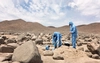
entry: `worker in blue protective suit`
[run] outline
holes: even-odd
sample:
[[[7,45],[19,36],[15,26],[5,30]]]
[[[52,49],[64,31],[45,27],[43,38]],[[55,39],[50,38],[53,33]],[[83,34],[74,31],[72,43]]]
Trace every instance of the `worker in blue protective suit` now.
[[[54,46],[54,49],[61,46],[62,45],[61,38],[62,37],[60,32],[54,32],[52,38],[52,42]]]
[[[74,26],[73,22],[69,22],[70,30],[71,35],[72,33],[72,44],[73,48],[76,48],[76,43],[77,33],[77,29],[75,25]]]

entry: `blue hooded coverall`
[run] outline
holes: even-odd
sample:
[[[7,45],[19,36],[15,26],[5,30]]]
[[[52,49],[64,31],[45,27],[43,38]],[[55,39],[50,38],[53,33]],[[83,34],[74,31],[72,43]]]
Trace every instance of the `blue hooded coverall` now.
[[[73,48],[76,48],[76,43],[77,33],[77,29],[75,25],[74,26],[73,22],[69,22],[70,30],[70,31],[72,35],[72,44]]]
[[[54,46],[54,49],[61,46],[62,45],[61,38],[62,37],[60,32],[54,32],[52,38],[52,42]]]

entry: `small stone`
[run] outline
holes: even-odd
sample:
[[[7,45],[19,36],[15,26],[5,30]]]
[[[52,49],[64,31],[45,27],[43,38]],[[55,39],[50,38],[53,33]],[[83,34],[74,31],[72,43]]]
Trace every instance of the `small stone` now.
[[[97,59],[99,59],[99,55],[98,54],[94,54],[93,53],[92,58]]]

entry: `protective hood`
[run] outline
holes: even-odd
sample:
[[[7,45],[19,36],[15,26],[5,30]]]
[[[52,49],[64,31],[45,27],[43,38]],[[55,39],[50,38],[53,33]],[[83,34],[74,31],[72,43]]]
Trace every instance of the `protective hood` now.
[[[70,25],[73,26],[73,22],[69,22],[69,27]]]

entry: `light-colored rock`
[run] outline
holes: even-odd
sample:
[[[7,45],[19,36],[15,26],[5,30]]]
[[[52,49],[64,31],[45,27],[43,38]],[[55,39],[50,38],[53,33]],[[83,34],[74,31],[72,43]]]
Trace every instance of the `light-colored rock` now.
[[[78,50],[84,51],[84,47],[79,47]]]
[[[77,46],[82,46],[82,42],[77,42]]]
[[[100,63],[99,61],[94,61],[96,60],[92,61],[88,61],[84,63]]]
[[[35,42],[37,44],[43,44],[43,39],[36,39]]]
[[[46,44],[51,45],[52,45],[52,42],[43,42],[44,45],[48,45]]]
[[[60,54],[54,53],[53,58],[53,59],[58,60],[64,60],[63,56]]]
[[[14,62],[11,63],[21,63],[16,61]]]
[[[20,46],[15,49],[14,52],[12,59],[12,61],[17,61],[25,63],[41,63],[41,57],[39,53],[38,49],[35,44],[36,43],[31,42],[33,41],[29,41],[27,42],[26,42]]]
[[[19,35],[17,39],[18,42],[21,42],[25,40],[26,39],[25,35],[26,36],[24,33],[20,35]]]
[[[43,41],[46,42],[48,41],[48,38],[46,37],[42,37]]]
[[[44,57],[45,56],[53,56],[54,53],[52,52],[54,51],[46,50],[43,52]]]
[[[38,39],[42,39],[42,36],[43,38],[44,33],[40,33],[38,37]]]
[[[9,46],[10,46],[15,49],[16,48],[19,46],[17,43],[10,43],[6,45]]]
[[[12,54],[8,53],[9,54],[1,55],[0,58],[0,62],[6,61],[10,61],[12,57]]]
[[[5,57],[0,57],[0,62],[3,62],[5,59]]]
[[[34,42],[37,38],[37,36],[34,36],[31,38]]]
[[[9,63],[9,61],[2,61],[4,62],[0,62],[1,63]]]
[[[92,53],[87,53],[87,56],[91,58],[92,57]]]

